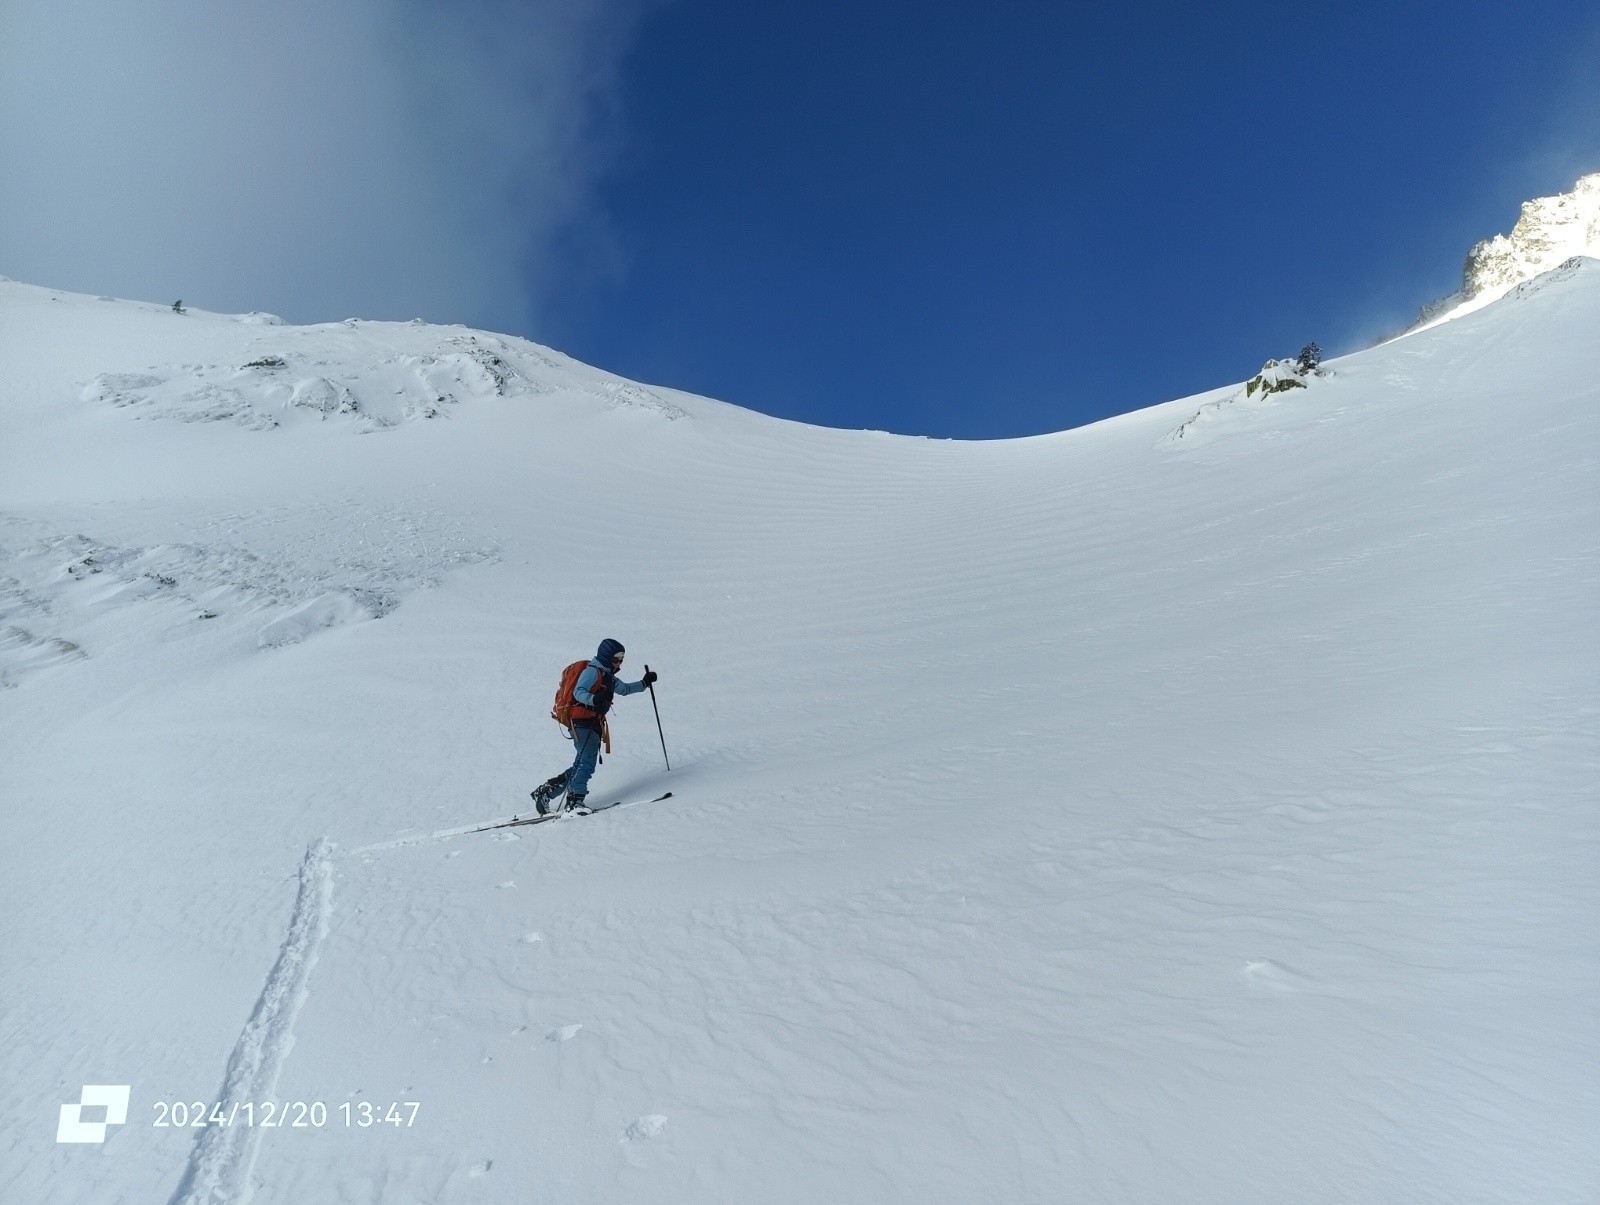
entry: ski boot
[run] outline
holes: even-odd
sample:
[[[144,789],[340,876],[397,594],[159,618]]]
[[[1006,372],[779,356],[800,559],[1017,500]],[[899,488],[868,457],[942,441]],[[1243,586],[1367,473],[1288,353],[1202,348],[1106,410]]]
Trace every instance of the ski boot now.
[[[575,794],[570,792],[565,796],[564,811],[574,815],[583,816],[591,814],[591,809],[585,805],[586,794]]]
[[[550,803],[562,793],[569,775],[564,772],[547,781],[530,793],[539,815],[547,815],[550,811]]]

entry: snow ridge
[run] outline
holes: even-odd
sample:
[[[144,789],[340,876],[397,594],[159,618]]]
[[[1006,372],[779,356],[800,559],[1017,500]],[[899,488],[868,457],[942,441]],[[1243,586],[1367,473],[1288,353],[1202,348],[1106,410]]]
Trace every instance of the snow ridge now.
[[[82,404],[126,410],[133,418],[190,423],[230,423],[250,430],[267,431],[308,421],[340,420],[359,433],[386,431],[408,422],[448,418],[464,402],[544,398],[563,390],[599,399],[607,408],[621,405],[651,410],[672,421],[687,413],[646,386],[595,373],[574,362],[566,365],[529,341],[479,332],[442,334],[438,327],[350,322],[328,326],[284,327],[250,341],[234,361],[151,364],[137,371],[103,371],[89,378],[78,395]]]
[[[329,929],[333,886],[332,845],[324,839],[310,846],[301,865],[298,892],[287,935],[257,1003],[231,1055],[213,1115],[228,1117],[244,1106],[272,1100],[283,1063],[294,1043],[293,1023],[307,997],[310,974]],[[253,1194],[252,1174],[263,1129],[236,1123],[202,1127],[179,1185],[169,1205],[246,1205]]]

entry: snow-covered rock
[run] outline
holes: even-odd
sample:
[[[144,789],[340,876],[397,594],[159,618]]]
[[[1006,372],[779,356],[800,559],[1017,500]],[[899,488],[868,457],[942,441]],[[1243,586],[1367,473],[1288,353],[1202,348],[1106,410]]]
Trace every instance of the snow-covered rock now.
[[[1163,442],[1176,447],[1192,448],[1242,421],[1249,421],[1247,415],[1256,410],[1273,406],[1284,399],[1275,396],[1307,388],[1330,377],[1333,373],[1314,361],[1269,359],[1258,373],[1238,388],[1204,402],[1196,412],[1167,434]]]
[[[1600,172],[1581,177],[1570,192],[1524,202],[1519,219],[1509,234],[1498,234],[1475,245],[1468,254],[1464,270],[1463,296],[1469,299],[1494,290],[1501,293],[1576,256],[1600,257]]]
[[[1467,254],[1460,290],[1423,307],[1413,330],[1479,309],[1505,295],[1513,288],[1578,257],[1600,258],[1600,172],[1580,177],[1570,192],[1525,201],[1519,218],[1509,234],[1497,234],[1474,245]]]

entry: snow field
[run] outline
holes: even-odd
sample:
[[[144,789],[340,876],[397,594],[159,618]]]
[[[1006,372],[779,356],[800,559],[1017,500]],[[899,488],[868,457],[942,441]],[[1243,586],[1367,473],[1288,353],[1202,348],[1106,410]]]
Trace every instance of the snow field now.
[[[7,293],[35,337],[0,366],[12,382],[4,541],[17,628],[85,651],[72,662],[7,661],[5,794],[15,849],[1,891],[10,926],[0,1191],[27,1199],[216,1199],[264,1201],[703,1200],[1487,1201],[1580,1199],[1597,1181],[1594,920],[1596,400],[1600,275],[1588,264],[1499,305],[1336,364],[1309,389],[1222,407],[1228,389],[1053,437],[970,445],[801,428],[695,398],[615,383],[551,354],[502,353],[535,387],[465,394],[443,417],[374,428],[249,397],[277,427],[142,419],[160,400],[111,407],[81,393],[98,374],[242,362],[275,327]],[[429,838],[513,813],[566,756],[545,714],[557,670],[609,634],[630,646],[626,677],[653,665],[675,768],[664,774],[647,696],[619,700],[616,750],[596,779],[607,798],[675,790],[664,803],[524,830]],[[98,1153],[50,1148],[43,1123],[81,1082],[133,1082],[135,1101],[268,1090],[283,1100],[421,1101],[416,1126],[194,1136],[128,1124]],[[366,323],[312,331],[329,380],[404,379],[455,331]],[[105,573],[79,581],[80,535],[107,555]],[[194,620],[212,590],[232,591],[217,620]],[[1193,438],[1169,435],[1210,405]],[[298,643],[262,638],[288,620]]]

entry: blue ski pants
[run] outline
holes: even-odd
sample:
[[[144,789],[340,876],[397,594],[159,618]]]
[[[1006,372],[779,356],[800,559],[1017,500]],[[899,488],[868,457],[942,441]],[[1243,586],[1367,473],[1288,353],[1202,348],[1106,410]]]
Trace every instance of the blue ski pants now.
[[[601,748],[601,732],[597,729],[574,726],[575,759],[568,773],[567,792],[574,795],[585,795],[588,791],[589,780],[595,769]]]

